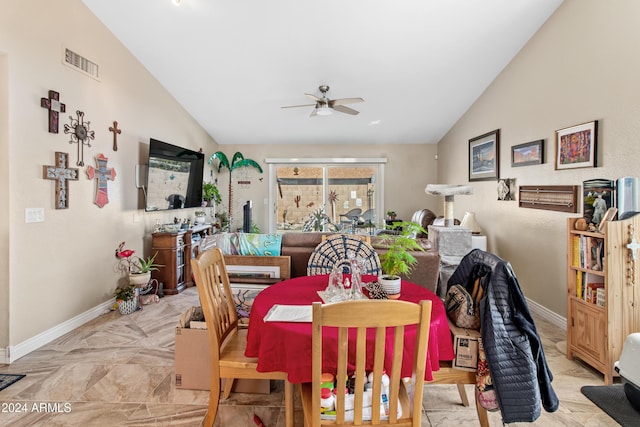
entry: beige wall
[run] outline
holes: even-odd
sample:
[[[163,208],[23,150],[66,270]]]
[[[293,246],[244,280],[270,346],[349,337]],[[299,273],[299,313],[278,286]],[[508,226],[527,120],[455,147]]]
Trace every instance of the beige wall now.
[[[150,137],[196,149],[203,147],[207,154],[214,152],[216,144],[141,65],[86,8],[80,0],[15,0],[3,2],[0,25],[0,57],[0,187],[3,201],[0,216],[4,238],[0,251],[0,348],[17,345],[110,299],[120,276],[115,270],[114,250],[122,240],[138,253],[147,255],[150,248],[148,233],[158,217],[165,222],[173,217],[169,214],[147,214],[138,209],[140,193],[135,187],[134,166],[145,162]],[[68,144],[69,136],[63,133],[63,126],[77,110],[82,110],[96,136],[91,148],[85,148],[85,167],[80,167],[80,181],[70,182],[69,209],[54,210],[54,183],[42,178],[42,166],[53,164],[55,151],[69,152],[73,167],[76,160],[76,145]],[[116,179],[108,185],[110,203],[101,209],[94,204],[95,183],[87,178],[86,166],[95,165],[94,156],[103,152],[117,173]],[[100,64],[102,77],[99,82],[61,64],[63,45]],[[68,112],[60,116],[60,134],[48,134],[47,111],[40,107],[40,98],[47,96],[48,89],[59,91]],[[46,220],[42,223],[25,224],[25,208],[44,208]],[[118,137],[118,152],[112,151],[112,134],[107,130],[116,119],[123,133]]]
[[[584,180],[596,178],[615,179],[626,176],[639,176],[640,94],[640,27],[636,24],[640,11],[640,2],[629,0],[606,2],[595,0],[566,0],[549,20],[443,139],[439,143],[438,180],[443,183],[467,183],[467,159],[469,139],[497,128],[501,129],[500,158],[500,178],[515,178],[518,185],[581,185]],[[527,297],[556,313],[566,317],[566,218],[571,215],[556,212],[519,208],[516,201],[496,201],[496,182],[473,182],[474,196],[456,198],[457,210],[475,210],[478,221],[488,235],[489,249],[511,262]],[[599,168],[554,171],[554,130],[593,120],[599,120]],[[542,165],[512,168],[510,161],[511,146],[545,138],[548,161]]]
[[[263,175],[252,169],[249,173],[252,178],[252,184],[247,188],[240,188],[234,183],[234,202],[235,210],[238,214],[235,220],[235,227],[242,225],[242,206],[248,199],[253,201],[253,220],[263,232],[267,230],[268,205],[263,202],[269,195],[268,181],[268,169],[263,161],[267,158],[316,158],[339,157],[386,158],[385,177],[384,210],[395,210],[398,214],[398,218],[409,220],[414,212],[421,209],[430,209],[436,212],[444,201],[426,194],[424,189],[428,183],[435,183],[437,178],[435,156],[437,148],[435,145],[354,145],[350,146],[340,145],[328,145],[320,143],[312,145],[293,145],[289,144],[273,145],[220,145],[220,150],[230,158],[239,150],[245,157],[259,162],[265,171]],[[224,169],[218,177],[218,185],[221,191],[223,203],[227,203],[229,172]],[[234,171],[234,181],[237,181],[236,171]],[[260,181],[260,176],[265,178]]]

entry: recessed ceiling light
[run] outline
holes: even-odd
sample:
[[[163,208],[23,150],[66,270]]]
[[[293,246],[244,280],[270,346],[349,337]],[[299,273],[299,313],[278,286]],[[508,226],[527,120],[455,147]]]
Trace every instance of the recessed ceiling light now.
[[[176,6],[180,6],[182,2],[182,0],[172,0],[172,3]]]
[[[370,121],[369,124],[370,125],[377,125],[382,121],[380,120],[372,120],[374,121]]]

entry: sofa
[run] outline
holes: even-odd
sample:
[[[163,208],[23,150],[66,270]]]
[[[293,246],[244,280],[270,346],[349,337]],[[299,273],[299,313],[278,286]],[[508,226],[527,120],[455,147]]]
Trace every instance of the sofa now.
[[[318,244],[322,242],[322,235],[328,235],[334,233],[312,232],[287,232],[282,234],[281,249],[281,255],[291,257],[291,278],[298,277],[307,275],[307,267],[308,261],[313,251]],[[430,248],[430,242],[426,239],[419,238],[418,241],[426,249],[423,251],[411,251],[411,253],[418,261],[410,275],[404,278],[409,281],[424,287],[436,293],[438,281],[440,262],[440,257],[438,252]],[[371,236],[371,244],[378,254],[380,256],[387,251],[383,243],[384,237],[376,236]]]
[[[293,278],[307,275],[307,267],[309,259],[316,246],[322,242],[322,235],[336,234],[328,232],[298,232],[292,231],[281,234],[264,234],[222,233],[209,236],[200,245],[200,250],[205,250],[214,246],[220,247],[225,255],[226,262],[238,265],[242,264],[242,258],[247,256],[247,260],[266,255],[279,255],[283,257],[290,257],[290,277]],[[425,238],[417,238],[418,243],[426,250],[422,251],[411,251],[417,262],[412,271],[405,279],[431,290],[435,293],[437,289],[440,267],[440,257],[438,251],[431,249],[431,242]],[[384,243],[385,236],[371,236],[371,244],[379,256],[387,252]],[[247,264],[255,265],[254,260]]]

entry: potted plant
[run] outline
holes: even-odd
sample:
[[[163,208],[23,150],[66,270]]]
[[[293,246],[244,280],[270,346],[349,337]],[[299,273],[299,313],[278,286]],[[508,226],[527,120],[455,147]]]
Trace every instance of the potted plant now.
[[[125,315],[133,313],[137,307],[137,303],[136,299],[137,289],[135,285],[131,284],[122,287],[117,287],[114,292],[114,295],[118,304],[118,308],[121,314]]]
[[[130,273],[129,276],[129,283],[134,285],[143,286],[148,284],[151,278],[151,272],[159,270],[159,267],[163,267],[163,265],[157,264],[155,263],[155,259],[158,253],[157,251],[152,257],[143,258],[137,257],[137,260],[135,262],[137,270]]]
[[[203,200],[207,201],[211,206],[212,202],[216,204],[221,202],[221,197],[218,189],[216,185],[212,183],[208,182],[203,182],[202,190],[202,194]]]
[[[120,259],[119,269],[126,272],[129,277],[129,284],[143,286],[149,283],[151,276],[151,272],[159,269],[162,265],[155,263],[155,259],[158,253],[156,252],[152,257],[142,258],[133,256],[135,252],[129,249],[124,249],[125,242],[122,242],[115,251],[116,257]]]
[[[204,224],[206,221],[206,212],[204,211],[195,211],[195,219],[194,223],[197,224]]]
[[[386,214],[390,221],[395,221],[396,217],[397,217],[397,213],[394,211],[389,210],[389,211],[386,212]]]
[[[400,234],[386,237],[382,243],[387,249],[387,252],[381,255],[380,258],[383,274],[378,277],[378,281],[389,295],[396,295],[400,293],[401,281],[401,275],[406,276],[411,272],[417,261],[410,251],[424,251],[423,247],[416,241],[415,236],[419,233],[428,233],[420,225],[414,222],[402,222],[396,225],[401,229]]]

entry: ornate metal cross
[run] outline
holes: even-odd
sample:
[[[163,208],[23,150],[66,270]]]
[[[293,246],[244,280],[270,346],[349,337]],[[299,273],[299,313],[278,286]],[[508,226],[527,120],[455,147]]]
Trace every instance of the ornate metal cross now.
[[[69,180],[78,180],[78,169],[74,168],[68,168],[68,153],[56,152],[55,154],[56,160],[55,159],[56,166],[43,166],[43,178],[57,181],[56,182],[55,191],[55,209],[67,209],[69,204],[68,183]]]
[[[116,171],[112,168],[107,168],[108,157],[107,159],[101,152],[96,158],[96,163],[97,167],[88,166],[87,171],[89,179],[97,179],[97,184],[95,203],[97,205],[101,208],[105,206],[109,202],[108,197],[108,180],[114,180],[116,176]]]
[[[50,133],[58,133],[59,113],[63,112],[62,113],[66,112],[66,106],[59,101],[60,96],[58,92],[49,89],[48,98],[41,98],[41,107],[49,109],[49,117],[48,124]]]
[[[71,123],[64,125],[64,134],[71,134],[71,139],[69,143],[74,143],[78,144],[78,159],[76,163],[77,166],[84,166],[83,155],[84,157],[84,145],[91,147],[90,139],[91,140],[95,139],[95,132],[90,129],[90,121],[84,121],[84,112],[78,110],[76,111],[77,119],[75,119],[71,116],[69,116]]]

